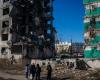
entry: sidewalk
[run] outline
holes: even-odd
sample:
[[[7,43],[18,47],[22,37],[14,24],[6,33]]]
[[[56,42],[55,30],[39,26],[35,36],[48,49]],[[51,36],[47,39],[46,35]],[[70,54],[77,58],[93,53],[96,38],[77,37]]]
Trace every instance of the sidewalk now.
[[[25,75],[14,75],[10,74],[0,71],[0,77],[5,79],[9,79],[10,80],[10,79],[21,80],[26,80],[24,76]]]
[[[5,80],[27,80],[24,75],[15,75],[11,74],[1,71],[0,72],[0,78],[2,78]],[[42,80],[46,80],[46,75],[42,74],[41,79]],[[2,79],[0,79],[0,80],[1,80]]]

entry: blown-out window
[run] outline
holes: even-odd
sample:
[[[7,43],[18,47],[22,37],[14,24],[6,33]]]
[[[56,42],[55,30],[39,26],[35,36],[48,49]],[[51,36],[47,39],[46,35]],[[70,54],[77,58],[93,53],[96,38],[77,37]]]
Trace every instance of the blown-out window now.
[[[7,20],[5,21],[3,21],[2,24],[2,28],[10,27],[9,26],[9,21]]]
[[[8,1],[10,0],[3,0],[3,3]]]
[[[12,48],[12,53],[17,54],[21,54],[22,52],[22,46],[20,45],[14,45]]]
[[[1,54],[4,54],[6,49],[7,48],[3,47],[1,49]]]
[[[2,41],[7,41],[8,39],[8,34],[2,34],[2,38],[1,36]]]
[[[9,7],[7,7],[3,9],[3,15],[5,15],[9,14]]]

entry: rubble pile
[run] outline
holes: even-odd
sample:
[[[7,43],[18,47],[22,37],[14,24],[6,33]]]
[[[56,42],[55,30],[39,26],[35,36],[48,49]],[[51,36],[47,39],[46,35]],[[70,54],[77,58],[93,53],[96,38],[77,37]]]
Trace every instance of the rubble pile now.
[[[62,65],[56,65],[54,70],[53,73],[53,77],[56,78],[61,79],[66,77],[66,79],[68,75],[66,74],[67,72],[67,67],[65,66],[62,67]]]
[[[58,65],[60,66],[56,66],[53,73],[53,77],[57,79],[55,80],[100,80],[100,70],[98,69],[82,70],[74,69],[67,69],[67,67],[66,66]]]
[[[100,80],[100,71],[98,70],[89,70],[85,71],[81,70],[77,70],[73,71],[74,76],[73,80]]]
[[[52,66],[53,70],[52,75],[53,80],[100,80],[100,69],[94,69],[90,68],[86,70],[81,70],[73,68],[69,68],[67,65],[63,64],[56,64],[53,68]],[[18,65],[14,65],[14,63],[11,67],[11,64],[8,70],[8,68],[6,69],[7,68],[2,68],[0,67],[1,70],[4,69],[3,71],[10,74],[19,75],[24,75],[24,67],[21,67],[23,66],[16,64]],[[46,78],[47,74],[47,68],[46,70],[47,66],[45,65],[41,66],[42,69],[41,74],[41,78]],[[0,80],[4,80],[2,79],[0,79]],[[5,67],[7,67],[6,65]]]

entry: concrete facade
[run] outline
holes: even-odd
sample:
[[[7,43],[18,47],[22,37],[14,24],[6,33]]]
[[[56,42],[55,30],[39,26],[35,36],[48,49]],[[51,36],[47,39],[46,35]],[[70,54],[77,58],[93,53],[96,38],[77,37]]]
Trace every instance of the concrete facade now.
[[[9,1],[10,0],[0,0],[0,58],[10,58],[12,56],[11,51],[11,44],[12,46],[11,42],[12,38],[12,34],[10,33],[10,29],[12,25],[12,19],[9,15],[10,12],[12,8],[12,6]],[[16,59],[20,58],[21,57],[21,53],[20,55],[15,54],[14,57],[15,55]]]

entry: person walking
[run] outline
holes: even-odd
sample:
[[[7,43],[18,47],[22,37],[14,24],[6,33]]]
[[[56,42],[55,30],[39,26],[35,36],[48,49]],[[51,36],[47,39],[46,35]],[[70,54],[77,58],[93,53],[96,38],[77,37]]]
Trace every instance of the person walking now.
[[[29,79],[29,75],[30,71],[29,72],[30,68],[29,70],[29,64],[26,64],[25,69],[25,76],[27,80]]]
[[[10,59],[11,59],[11,64],[17,63],[13,54]]]
[[[36,71],[36,66],[35,68],[34,62],[30,67],[30,73],[32,76],[32,80],[34,80],[35,75]]]
[[[48,63],[47,68],[47,80],[51,80],[52,68],[50,64],[51,63]]]
[[[36,69],[36,80],[40,80],[40,79],[41,67],[40,68],[39,64],[37,64]]]

